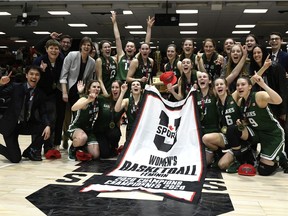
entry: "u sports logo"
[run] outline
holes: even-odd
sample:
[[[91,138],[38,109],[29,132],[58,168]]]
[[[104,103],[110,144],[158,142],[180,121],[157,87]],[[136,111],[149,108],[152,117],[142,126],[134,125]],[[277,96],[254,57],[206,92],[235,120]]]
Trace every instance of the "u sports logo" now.
[[[180,124],[181,118],[181,117],[177,119],[174,119],[170,125],[169,122],[169,118],[167,114],[162,110],[159,119],[160,117],[159,125],[157,128],[156,134],[154,140],[154,142],[158,150],[161,151],[168,152],[173,146],[176,143],[177,139],[177,131]]]

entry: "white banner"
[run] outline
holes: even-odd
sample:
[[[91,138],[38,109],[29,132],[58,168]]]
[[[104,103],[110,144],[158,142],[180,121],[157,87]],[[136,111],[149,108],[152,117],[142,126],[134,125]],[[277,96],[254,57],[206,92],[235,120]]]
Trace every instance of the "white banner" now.
[[[124,149],[117,161],[115,168],[101,177],[97,182],[88,186],[81,190],[83,192],[94,190],[99,191],[113,191],[120,190],[124,191],[140,189],[148,192],[155,193],[178,199],[195,203],[200,197],[206,170],[203,145],[201,141],[201,128],[197,116],[197,108],[192,90],[185,100],[177,102],[170,102],[163,99],[157,89],[152,86],[146,87],[139,113],[129,138],[126,142]]]

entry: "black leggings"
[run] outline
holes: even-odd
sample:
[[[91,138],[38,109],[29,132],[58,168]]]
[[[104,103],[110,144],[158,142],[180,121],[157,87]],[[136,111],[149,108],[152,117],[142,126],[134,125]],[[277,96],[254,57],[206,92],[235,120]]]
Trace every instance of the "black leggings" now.
[[[100,133],[96,133],[96,137],[99,144],[100,152],[100,157],[103,158],[108,158],[114,156],[116,156],[116,149],[118,146],[121,136],[121,132],[120,128],[116,126],[114,129],[107,129],[107,131],[105,132]]]

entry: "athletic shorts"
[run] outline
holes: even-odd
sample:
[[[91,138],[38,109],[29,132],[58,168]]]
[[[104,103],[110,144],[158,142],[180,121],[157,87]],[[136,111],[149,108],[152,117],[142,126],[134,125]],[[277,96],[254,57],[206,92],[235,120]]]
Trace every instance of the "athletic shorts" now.
[[[261,145],[260,157],[269,160],[273,160],[277,159],[276,157],[280,155],[283,150],[285,143],[285,136],[284,131],[283,129],[279,129],[267,132],[263,131],[258,131],[254,129],[251,130],[253,130],[255,134],[252,139],[253,139],[253,143],[260,143]]]

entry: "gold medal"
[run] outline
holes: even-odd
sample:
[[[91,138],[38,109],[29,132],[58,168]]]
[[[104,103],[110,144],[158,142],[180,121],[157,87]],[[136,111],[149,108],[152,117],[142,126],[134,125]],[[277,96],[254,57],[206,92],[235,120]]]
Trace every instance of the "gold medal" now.
[[[114,122],[110,122],[109,124],[109,128],[112,129],[115,127],[115,123]]]
[[[224,134],[228,133],[227,132],[227,126],[224,126],[221,128],[221,132]]]
[[[239,131],[243,131],[245,128],[246,127],[242,124],[240,124],[239,126],[238,124],[238,129]]]

